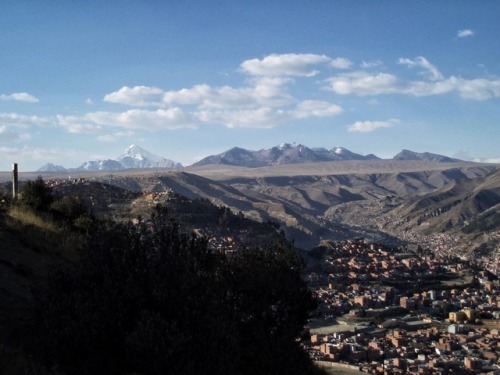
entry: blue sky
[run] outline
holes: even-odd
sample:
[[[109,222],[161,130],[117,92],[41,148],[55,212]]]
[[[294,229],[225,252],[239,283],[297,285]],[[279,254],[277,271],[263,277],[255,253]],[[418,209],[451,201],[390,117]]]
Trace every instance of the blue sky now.
[[[338,145],[355,152],[389,158],[405,148],[420,152],[427,151],[470,160],[500,162],[500,1],[332,1],[190,1],[128,0],[92,1],[18,1],[0,4],[0,170],[11,170],[13,161],[19,163],[19,171],[32,171],[49,162],[71,168],[89,160],[117,158],[129,144],[136,144],[160,156],[189,165],[202,158],[236,146],[256,150],[286,142],[330,149]]]

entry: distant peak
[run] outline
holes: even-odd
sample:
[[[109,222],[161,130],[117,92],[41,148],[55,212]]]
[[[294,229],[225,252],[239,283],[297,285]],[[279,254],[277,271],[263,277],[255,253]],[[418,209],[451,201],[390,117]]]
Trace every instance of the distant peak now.
[[[461,160],[442,155],[428,152],[417,152],[406,149],[403,149],[400,153],[394,156],[393,159],[398,160],[420,160],[438,162],[457,162]]]
[[[135,153],[144,151],[144,149],[137,145],[133,144],[132,144],[125,149],[125,153]]]
[[[277,147],[281,150],[292,148],[295,148],[299,146],[296,142],[290,143],[284,142],[280,144]]]

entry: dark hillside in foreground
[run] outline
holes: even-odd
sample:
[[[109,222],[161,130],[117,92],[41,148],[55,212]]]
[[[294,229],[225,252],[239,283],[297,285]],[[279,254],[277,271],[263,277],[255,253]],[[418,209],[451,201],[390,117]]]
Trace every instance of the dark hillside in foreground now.
[[[74,189],[76,185],[64,190],[60,184],[42,192],[42,201],[25,191],[17,204],[5,203],[0,213],[0,360],[2,375],[25,373],[46,375],[104,373],[246,374],[263,373],[311,374],[320,373],[297,342],[314,303],[300,274],[302,263],[297,253],[277,231],[275,223],[259,224],[225,208],[213,206],[206,200],[191,200],[175,193],[138,195],[118,187],[95,184],[87,186],[81,181],[83,189]],[[93,204],[97,211],[108,205],[108,213],[100,212],[103,221],[80,210],[85,189],[91,202],[96,194],[106,192],[108,201]],[[111,204],[115,200],[121,204],[134,206],[136,216],[125,221],[124,213]],[[110,217],[119,218],[112,212],[121,212],[120,221],[110,221]],[[252,248],[261,243],[260,249]]]

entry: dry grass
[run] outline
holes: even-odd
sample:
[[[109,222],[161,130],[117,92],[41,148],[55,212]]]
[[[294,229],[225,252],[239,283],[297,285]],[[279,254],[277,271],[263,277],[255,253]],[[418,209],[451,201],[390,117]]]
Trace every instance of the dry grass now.
[[[21,207],[17,206],[13,206],[8,210],[8,215],[12,220],[17,221],[19,225],[26,226],[32,226],[43,232],[56,233],[61,231],[61,228],[57,226],[54,222],[47,217],[45,217],[28,209]]]
[[[6,217],[6,225],[11,231],[16,232],[17,237],[21,243],[37,252],[60,256],[65,259],[72,261],[77,260],[79,251],[85,243],[85,236],[82,234],[70,229],[64,224],[56,222],[48,215],[37,213],[29,209],[18,206],[12,206],[8,211]]]

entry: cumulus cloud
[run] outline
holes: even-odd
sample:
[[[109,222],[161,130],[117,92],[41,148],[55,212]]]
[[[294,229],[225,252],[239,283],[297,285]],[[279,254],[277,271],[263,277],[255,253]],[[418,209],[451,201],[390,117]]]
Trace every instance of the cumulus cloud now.
[[[365,133],[374,131],[381,128],[386,128],[391,127],[400,123],[399,119],[390,119],[386,121],[358,121],[348,126],[348,132],[361,132]]]
[[[161,99],[163,95],[163,90],[153,87],[142,86],[138,86],[132,87],[125,86],[117,91],[105,95],[103,101],[111,103],[125,104],[135,106],[157,106],[161,103]]]
[[[355,94],[360,96],[393,93],[399,93],[403,88],[403,86],[396,76],[386,73],[371,74],[363,71],[356,71],[354,72],[348,73],[332,77],[326,80],[329,84],[328,89],[338,94],[346,95],[349,94]]]
[[[39,99],[27,93],[23,92],[21,93],[15,93],[7,95],[3,94],[0,94],[0,100],[5,101],[18,101],[22,102],[35,103],[39,102]]]
[[[352,94],[360,96],[371,96],[385,94],[400,94],[414,96],[425,96],[440,95],[455,92],[464,99],[483,100],[496,97],[500,97],[500,79],[485,79],[481,78],[473,79],[467,79],[455,76],[445,77],[436,67],[423,57],[417,57],[416,59],[400,58],[398,63],[412,67],[419,67],[424,69],[424,74],[427,80],[406,81],[401,79],[390,73],[371,73],[364,71],[357,71],[336,75],[326,80],[327,84],[326,89],[337,94],[345,95]]]
[[[330,66],[337,69],[346,69],[350,68],[353,64],[349,59],[345,58],[339,58],[341,57],[334,59],[330,62]]]
[[[310,77],[315,75],[319,72],[313,67],[317,65],[330,62],[330,58],[324,55],[308,54],[272,54],[260,59],[253,59],[244,61],[240,66],[240,69],[244,72],[256,76],[272,76],[276,77],[283,76],[295,76]]]
[[[238,105],[219,106],[203,104],[190,111],[185,111],[178,107],[154,110],[134,109],[123,112],[116,112],[104,111],[88,113],[81,117],[57,115],[57,120],[60,126],[73,133],[89,133],[98,134],[98,140],[105,142],[111,142],[117,137],[119,133],[111,134],[107,133],[106,129],[119,128],[131,131],[139,129],[153,131],[160,130],[186,128],[196,128],[209,124],[216,124],[225,126],[229,128],[245,127],[262,128],[271,128],[288,121],[313,117],[330,117],[339,115],[343,111],[341,107],[335,104],[324,101],[306,100],[298,103],[295,107],[285,106],[276,107],[260,106],[249,107]],[[122,132],[121,135],[130,135]]]
[[[87,113],[83,116],[57,116],[58,124],[69,132],[74,133],[86,133],[103,135],[108,128],[115,128],[126,129],[132,131],[136,129],[155,131],[153,130],[161,130],[185,128],[197,128],[198,122],[195,117],[191,114],[183,112],[180,108],[171,108],[169,109],[146,110],[140,109],[134,109],[123,112],[100,111]]]
[[[500,79],[495,80],[481,79],[472,79],[470,80],[452,76],[447,80],[449,84],[455,88],[463,98],[467,99],[482,100],[489,99],[495,97],[500,97]]]
[[[474,35],[474,31],[473,31],[469,29],[462,29],[464,30],[459,30],[457,33],[457,37],[459,38],[463,38],[470,37]]]
[[[201,111],[196,114],[201,121],[205,123],[216,123],[224,125],[230,128],[242,127],[265,128],[271,128],[282,123],[297,119],[316,117],[327,117],[336,116],[342,113],[342,108],[334,104],[322,101],[307,100],[299,103],[295,108],[291,109],[263,108],[229,111]]]
[[[125,86],[118,90],[105,96],[104,101],[139,106],[154,105],[158,106],[157,110],[132,109],[125,112],[115,112],[105,111],[88,113],[78,119],[62,116],[58,118],[60,125],[72,132],[94,132],[99,134],[99,140],[108,142],[114,139],[112,135],[104,132],[106,128],[118,127],[128,129],[143,129],[152,130],[186,128],[195,128],[208,124],[217,124],[231,128],[242,127],[271,128],[289,120],[317,117],[335,116],[342,112],[342,108],[337,105],[323,101],[306,100],[300,101],[289,93],[289,84],[294,82],[293,77],[310,77],[316,74],[313,65],[330,62],[330,57],[308,54],[289,54],[287,55],[270,55],[260,60],[247,60],[241,64],[241,71],[251,75],[241,87],[225,86],[216,87],[205,84],[201,84],[188,88],[167,91],[154,87],[141,86],[131,87]],[[338,59],[334,62],[340,68],[345,68],[353,64],[347,59]]]
[[[228,86],[217,87],[213,88],[207,85],[197,85],[192,88],[166,92],[163,97],[163,102],[169,105],[175,104],[182,105],[197,105],[203,108],[246,108],[260,106],[266,106],[273,107],[286,105],[293,102],[293,97],[286,91],[285,85],[290,81],[284,78],[268,77],[263,77],[253,81],[253,85],[240,88],[235,88]]]
[[[69,132],[95,134],[101,142],[111,142],[121,136],[116,132],[140,130],[154,131],[167,129],[196,128],[210,124],[222,125],[230,128],[243,127],[270,128],[289,121],[319,117],[333,117],[342,113],[342,107],[326,101],[295,97],[292,93],[293,86],[299,79],[304,80],[316,76],[321,68],[349,69],[354,65],[349,59],[342,57],[332,59],[324,55],[308,54],[272,54],[259,59],[246,60],[240,66],[240,72],[247,74],[242,86],[215,86],[200,84],[177,90],[164,90],[158,87],[140,86],[125,86],[104,96],[104,102],[129,105],[135,108],[123,112],[106,111],[90,112],[81,116],[57,116],[57,124]],[[362,69],[338,73],[327,79],[325,89],[341,95],[373,96],[387,94],[418,96],[440,95],[454,92],[466,99],[482,100],[500,96],[500,80],[482,79],[467,79],[453,76],[445,77],[438,68],[422,55],[412,59],[403,57],[397,62],[418,71],[419,79],[408,80],[391,73],[374,71],[383,63],[377,60],[361,63]],[[349,131],[367,132],[384,127],[394,126],[398,120],[393,119],[386,121],[361,121],[349,126]]]

